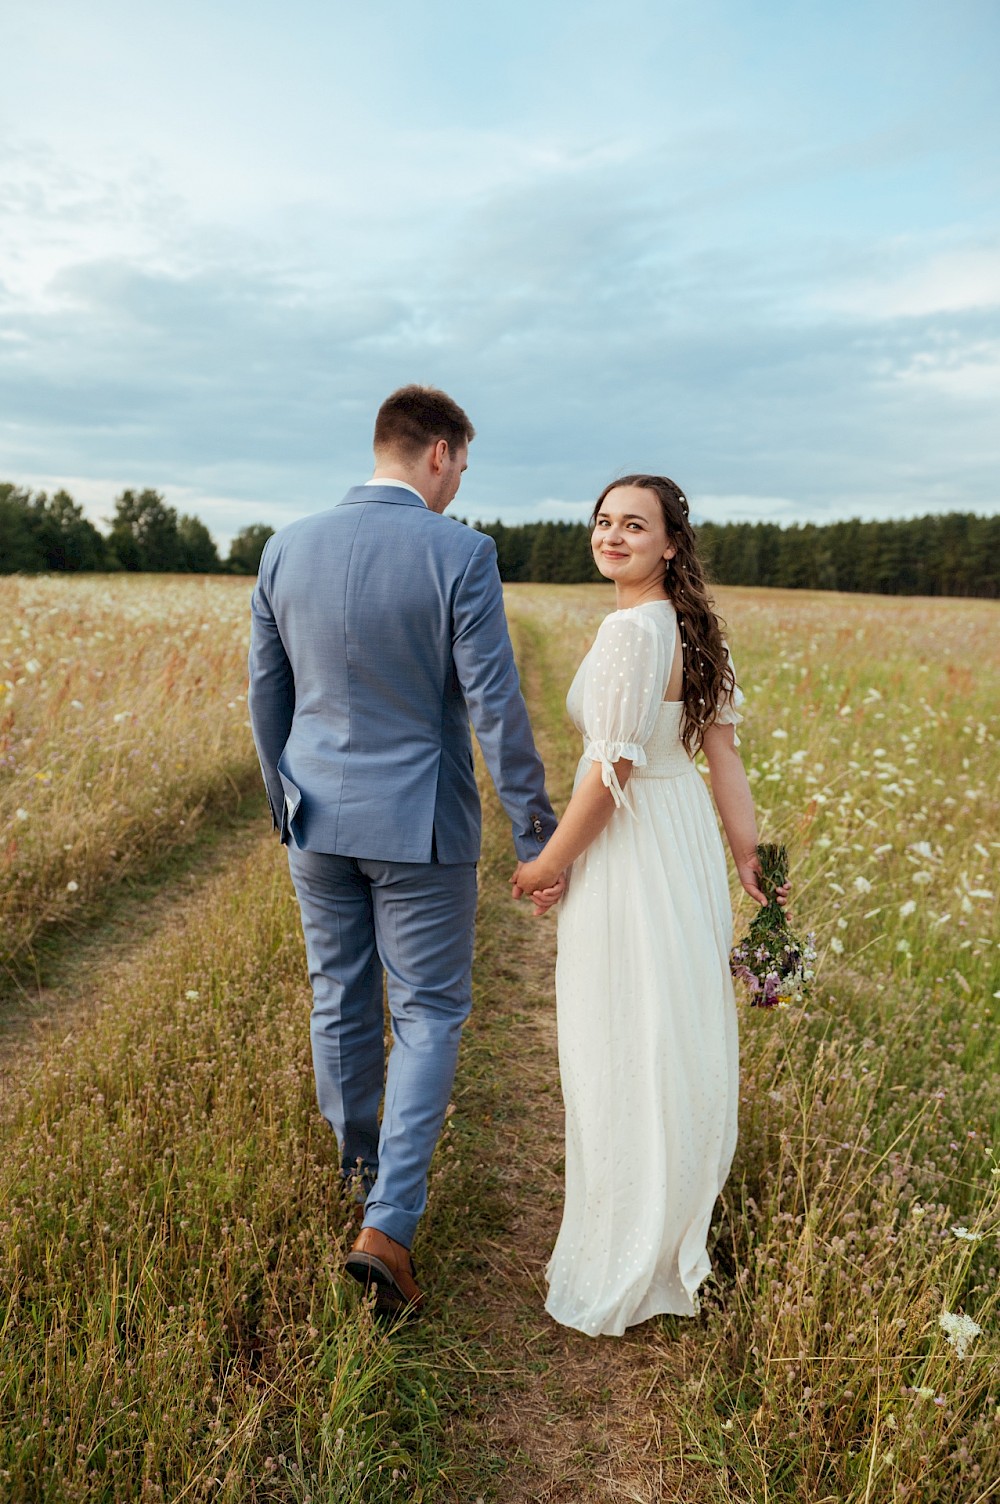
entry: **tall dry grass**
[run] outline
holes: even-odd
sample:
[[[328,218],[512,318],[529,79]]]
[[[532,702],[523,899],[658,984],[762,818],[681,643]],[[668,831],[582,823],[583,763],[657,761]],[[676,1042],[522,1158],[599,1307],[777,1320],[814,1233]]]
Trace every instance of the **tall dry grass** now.
[[[256,787],[255,760],[245,707],[249,585],[244,579],[119,575],[76,577],[3,577],[0,581],[0,970],[22,963],[39,933],[54,922],[71,921],[96,895],[150,857],[187,841],[207,807]]]

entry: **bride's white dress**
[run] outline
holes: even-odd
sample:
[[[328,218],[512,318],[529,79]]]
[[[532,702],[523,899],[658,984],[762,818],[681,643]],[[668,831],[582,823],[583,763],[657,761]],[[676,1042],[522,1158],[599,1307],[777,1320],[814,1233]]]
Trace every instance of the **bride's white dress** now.
[[[585,740],[577,781],[597,759],[617,803],[609,825],[573,865],[559,909],[556,981],[560,1072],[566,1112],[566,1199],[562,1224],[549,1265],[546,1309],[557,1321],[591,1335],[618,1334],[658,1313],[695,1314],[698,1288],[711,1269],[706,1247],[712,1208],[730,1169],[737,1134],[738,1048],[735,1002],[728,961],[733,929],[726,860],[710,795],[680,739],[681,705],[663,701],[676,640],[676,613],[669,602],[653,601],[606,617],[568,692],[568,709]],[[622,792],[612,763],[630,758],[634,771]],[[727,700],[717,720],[734,725],[742,718]]]

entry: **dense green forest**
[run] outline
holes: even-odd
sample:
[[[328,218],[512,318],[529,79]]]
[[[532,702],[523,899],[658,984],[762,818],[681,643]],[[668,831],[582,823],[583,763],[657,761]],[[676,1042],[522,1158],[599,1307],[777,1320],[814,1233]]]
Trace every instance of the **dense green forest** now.
[[[1000,597],[1000,518],[958,512],[897,521],[864,522],[857,520],[783,527],[770,523],[700,523],[696,532],[710,578],[718,583],[914,595]],[[116,499],[108,533],[102,534],[64,490],[49,496],[0,482],[0,573],[105,570],[255,574],[264,543],[274,529],[260,523],[246,527],[235,537],[224,561],[206,527],[197,517],[177,514],[156,490],[126,490]],[[511,525],[498,522],[472,524],[496,541],[501,577],[506,581],[570,583],[596,580],[586,524],[546,522]]]
[[[770,523],[700,523],[695,531],[709,577],[719,584],[821,589],[888,594],[1000,597],[1000,516],[983,517],[963,512],[904,520],[879,522],[848,521],[780,527]],[[474,525],[494,538],[497,545],[501,576],[506,581],[578,582],[596,579],[587,526],[582,523],[532,523],[513,527],[499,522]]]
[[[108,534],[102,534],[84,515],[82,507],[63,489],[50,497],[44,492],[33,493],[9,483],[0,483],[0,573],[72,572],[118,570],[134,571],[255,574],[264,543],[274,529],[259,523],[243,529],[232,541],[227,558],[223,561],[207,528],[197,517],[178,514],[156,490],[124,490],[116,500]]]

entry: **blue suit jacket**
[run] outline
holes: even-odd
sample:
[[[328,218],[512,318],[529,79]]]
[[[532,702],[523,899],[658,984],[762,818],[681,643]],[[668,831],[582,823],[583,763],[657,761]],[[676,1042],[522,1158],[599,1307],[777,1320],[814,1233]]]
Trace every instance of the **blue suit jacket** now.
[[[249,708],[252,727],[276,829],[302,849],[381,861],[474,863],[479,857],[481,818],[471,750],[470,717],[499,796],[512,822],[515,847],[521,860],[535,857],[557,823],[544,789],[544,770],[535,750],[511,649],[493,539],[429,510],[414,493],[399,486],[355,486],[339,506],[288,525],[267,540],[252,601]]]

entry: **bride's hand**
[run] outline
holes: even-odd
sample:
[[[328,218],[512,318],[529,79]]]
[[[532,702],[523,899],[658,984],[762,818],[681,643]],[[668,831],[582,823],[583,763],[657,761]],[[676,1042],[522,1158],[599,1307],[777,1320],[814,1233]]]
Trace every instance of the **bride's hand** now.
[[[759,885],[760,875],[760,864],[755,852],[736,864],[740,881],[745,891],[761,905],[766,904],[767,899]],[[785,908],[788,903],[792,883],[786,883],[776,890],[775,896],[780,907]]]
[[[565,890],[565,876],[561,873],[555,875],[545,870],[543,862],[539,859],[531,862],[520,863],[511,878],[512,896],[517,900],[527,893],[531,897],[535,917],[545,914],[562,896]]]

